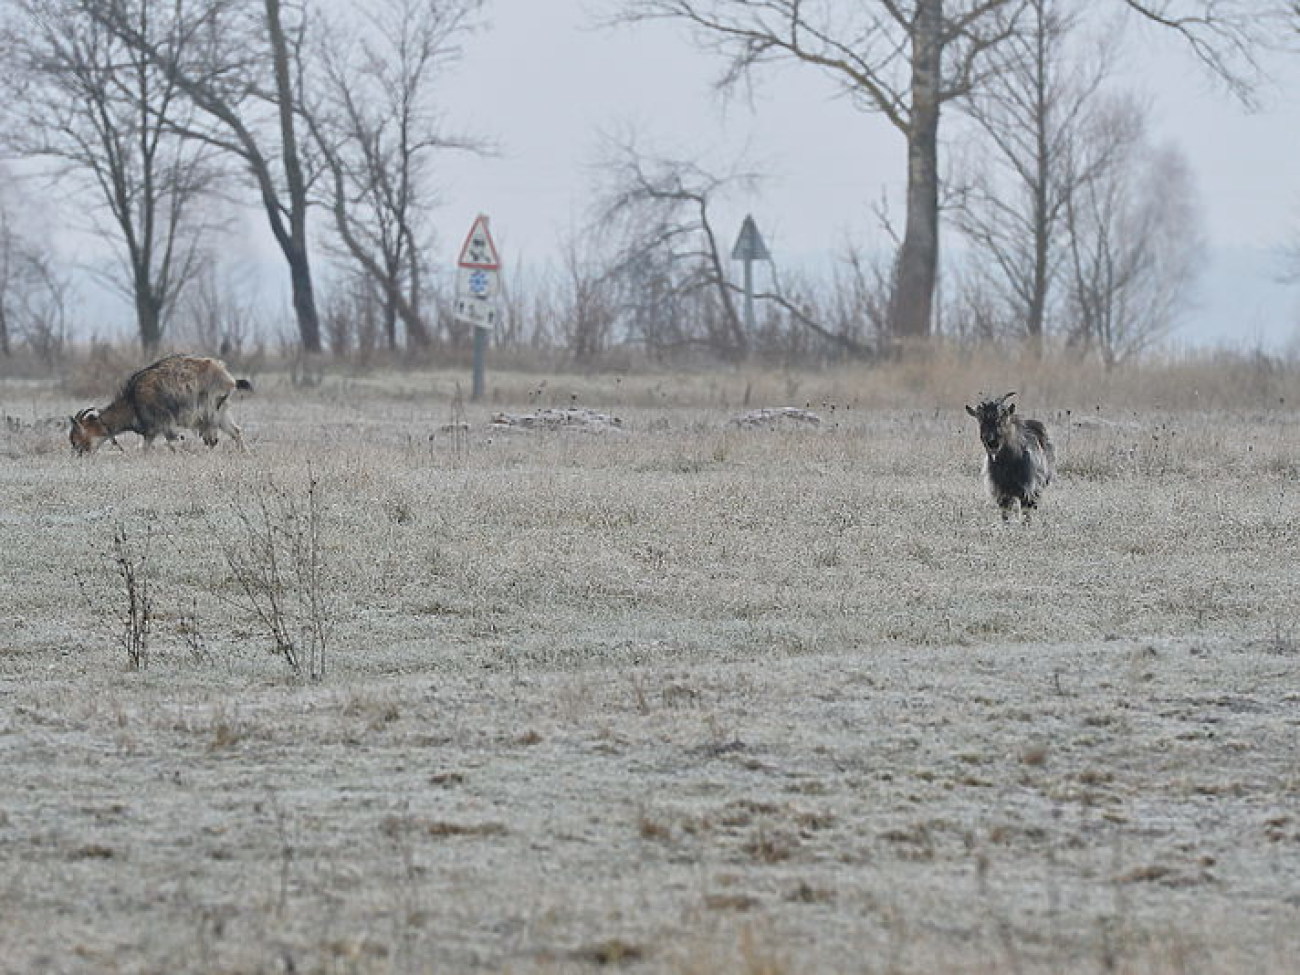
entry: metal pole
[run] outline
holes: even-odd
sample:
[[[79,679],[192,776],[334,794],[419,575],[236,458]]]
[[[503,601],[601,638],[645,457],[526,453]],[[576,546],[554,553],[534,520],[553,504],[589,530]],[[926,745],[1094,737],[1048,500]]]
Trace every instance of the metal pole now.
[[[744,316],[746,335],[752,338],[754,334],[753,278],[752,271],[752,259],[746,257],[743,261],[744,307]]]
[[[485,360],[490,328],[475,326],[474,331],[473,356],[473,366],[471,400],[478,401],[483,398],[485,390]]]

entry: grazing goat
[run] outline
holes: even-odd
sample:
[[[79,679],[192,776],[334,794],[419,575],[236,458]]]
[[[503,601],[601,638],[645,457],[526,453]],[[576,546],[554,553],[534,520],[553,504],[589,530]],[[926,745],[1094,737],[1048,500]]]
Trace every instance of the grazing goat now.
[[[236,389],[253,390],[247,379],[234,380],[221,360],[185,355],[170,355],[136,372],[124,383],[116,398],[107,407],[83,409],[71,418],[70,441],[75,453],[82,454],[93,452],[106,440],[121,448],[116,439],[118,434],[130,431],[142,436],[147,448],[160,433],[170,444],[182,434],[180,429],[193,429],[210,448],[218,442],[218,431],[224,431],[242,448],[241,432],[224,410],[230,393]]]
[[[1025,420],[1015,416],[1015,404],[1006,401],[1016,393],[1010,392],[995,400],[985,400],[976,407],[966,406],[966,411],[979,422],[981,440],[986,452],[983,470],[985,482],[992,497],[1001,510],[1003,521],[1009,520],[1013,508],[1018,501],[1023,521],[1028,523],[1042,491],[1053,479],[1055,472],[1055,451],[1043,422],[1033,419]]]

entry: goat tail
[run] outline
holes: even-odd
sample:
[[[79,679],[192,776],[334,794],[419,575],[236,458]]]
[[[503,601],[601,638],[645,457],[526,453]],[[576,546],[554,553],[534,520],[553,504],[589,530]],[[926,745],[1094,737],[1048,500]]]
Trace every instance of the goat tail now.
[[[253,384],[247,379],[241,378],[236,380],[236,388],[240,390],[244,390],[249,392],[253,392]]]

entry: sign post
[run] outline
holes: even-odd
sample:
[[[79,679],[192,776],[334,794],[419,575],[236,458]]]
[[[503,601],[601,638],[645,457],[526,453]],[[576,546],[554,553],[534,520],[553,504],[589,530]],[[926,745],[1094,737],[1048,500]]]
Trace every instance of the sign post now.
[[[472,400],[477,401],[483,397],[485,390],[485,361],[490,331],[495,326],[497,314],[495,299],[499,291],[500,259],[488,227],[488,216],[480,214],[474,222],[458,257],[457,287],[454,314],[457,319],[474,326]]]
[[[746,333],[752,336],[754,332],[753,281],[752,265],[755,260],[771,260],[770,253],[754,222],[752,215],[746,215],[731,254],[732,260],[743,261],[744,319]]]

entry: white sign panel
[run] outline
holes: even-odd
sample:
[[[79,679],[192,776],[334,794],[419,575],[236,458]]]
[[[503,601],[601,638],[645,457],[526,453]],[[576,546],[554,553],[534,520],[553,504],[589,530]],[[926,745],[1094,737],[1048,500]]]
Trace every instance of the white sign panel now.
[[[457,319],[473,326],[487,329],[494,328],[496,320],[496,309],[494,303],[489,300],[458,296],[456,300],[454,312]]]
[[[458,258],[458,271],[454,314],[457,319],[480,328],[493,328],[497,317],[495,299],[500,290],[499,275],[500,259],[489,230],[487,216],[479,215],[472,226]]]

